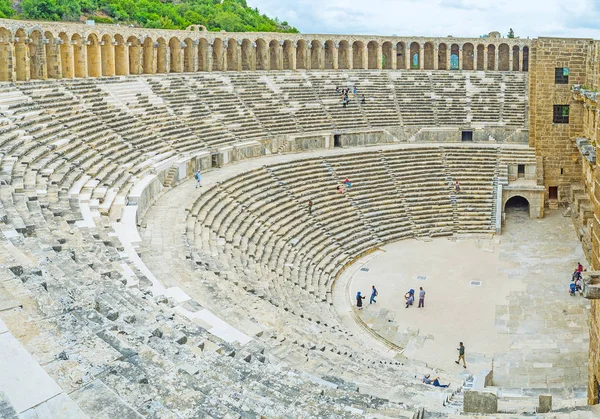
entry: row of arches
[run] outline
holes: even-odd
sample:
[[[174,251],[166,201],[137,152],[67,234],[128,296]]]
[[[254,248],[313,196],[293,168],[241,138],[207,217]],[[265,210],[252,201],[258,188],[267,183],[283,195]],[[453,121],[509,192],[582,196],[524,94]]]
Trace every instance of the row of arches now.
[[[21,28],[13,34],[0,27],[0,81],[22,81],[34,79],[95,77],[119,75],[215,71],[289,70],[304,69],[416,69],[528,71],[529,48],[505,44],[460,44],[404,42],[353,41],[283,40],[216,39],[209,43],[207,39],[152,38],[91,33],[84,37],[77,33],[71,35],[61,32],[56,36],[48,31],[34,30],[27,35]]]

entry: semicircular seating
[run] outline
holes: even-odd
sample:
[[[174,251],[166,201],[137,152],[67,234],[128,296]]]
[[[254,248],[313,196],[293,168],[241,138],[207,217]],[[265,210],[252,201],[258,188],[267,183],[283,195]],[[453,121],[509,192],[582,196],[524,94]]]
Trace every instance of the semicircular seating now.
[[[331,416],[361,416],[371,413],[411,417],[420,405],[446,414],[455,410],[442,404],[459,386],[446,391],[423,386],[414,376],[421,363],[382,357],[378,350],[366,347],[343,325],[332,304],[331,288],[337,274],[360,256],[386,243],[407,238],[493,232],[494,184],[507,162],[531,162],[533,152],[525,147],[413,146],[270,165],[229,179],[203,192],[190,210],[186,239],[190,246],[186,268],[220,299],[217,314],[241,325],[249,324],[262,330],[246,345],[228,342],[209,331],[207,325],[182,316],[178,300],[152,293],[151,279],[128,256],[113,227],[120,221],[135,185],[183,155],[295,132],[312,132],[342,128],[377,126],[408,119],[407,109],[394,106],[385,116],[373,102],[363,108],[356,104],[342,117],[334,83],[373,85],[377,101],[396,104],[392,97],[404,88],[397,77],[380,72],[328,73],[282,73],[266,76],[259,72],[243,75],[204,74],[37,82],[0,86],[0,230],[2,234],[2,287],[16,303],[0,315],[11,331],[77,405],[92,417],[102,405],[112,405],[124,417],[138,413],[148,417]],[[354,185],[345,195],[334,191],[347,175]],[[449,183],[459,178],[465,191],[456,197]],[[187,310],[199,310],[192,301],[184,303]],[[314,200],[313,213],[307,211],[307,199]]]

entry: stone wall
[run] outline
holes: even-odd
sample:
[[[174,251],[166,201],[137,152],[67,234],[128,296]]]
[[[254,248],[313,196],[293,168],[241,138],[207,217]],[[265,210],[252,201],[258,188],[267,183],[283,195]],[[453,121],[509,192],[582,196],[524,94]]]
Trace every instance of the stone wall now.
[[[579,182],[581,171],[580,156],[573,139],[583,133],[583,112],[574,99],[571,90],[573,85],[583,83],[586,78],[586,70],[587,50],[590,40],[580,39],[538,38],[532,51],[532,59],[530,73],[530,146],[535,147],[537,156],[542,157],[546,195],[547,200],[550,187],[558,187],[558,201],[566,202],[571,184]],[[554,105],[570,105],[569,123],[562,124],[553,122]],[[568,84],[555,84],[555,70],[558,66],[570,69]]]

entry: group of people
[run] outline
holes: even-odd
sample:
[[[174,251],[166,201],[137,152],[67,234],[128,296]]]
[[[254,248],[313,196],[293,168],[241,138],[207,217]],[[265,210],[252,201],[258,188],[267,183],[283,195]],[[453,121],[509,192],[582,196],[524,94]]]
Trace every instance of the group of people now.
[[[576,292],[581,292],[582,290],[582,272],[585,271],[582,265],[578,262],[577,266],[572,275],[571,282],[569,286],[569,295],[574,296]]]
[[[352,184],[348,177],[345,178],[344,184],[346,188],[346,190],[349,190],[352,186]],[[343,186],[339,185],[336,188],[337,193],[343,194],[345,191]]]
[[[349,102],[349,98],[350,88],[341,88],[338,86],[336,86],[336,93],[341,95],[341,102],[344,108],[346,108]],[[354,97],[357,97],[357,89],[355,85],[352,89],[352,94],[353,92]],[[365,94],[361,95],[361,102],[362,104],[366,104],[366,99],[364,95]]]
[[[415,293],[414,289],[409,289],[409,290],[404,296],[406,301],[406,305],[405,308],[408,308],[413,305],[415,297]],[[419,292],[419,299],[418,308],[424,308],[424,302],[425,294],[426,294],[422,287],[420,287]]]

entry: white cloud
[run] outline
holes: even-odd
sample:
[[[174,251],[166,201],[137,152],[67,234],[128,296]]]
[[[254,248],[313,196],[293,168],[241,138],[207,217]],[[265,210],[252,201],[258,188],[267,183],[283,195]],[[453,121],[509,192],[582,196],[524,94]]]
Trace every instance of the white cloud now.
[[[505,35],[512,26],[516,35],[524,38],[543,36],[600,38],[600,7],[597,0],[497,0],[491,3],[478,0],[422,0],[418,1],[394,0],[249,0],[249,5],[272,17],[277,17],[296,27],[303,33],[367,34],[409,36],[439,36],[476,37],[496,30]]]

